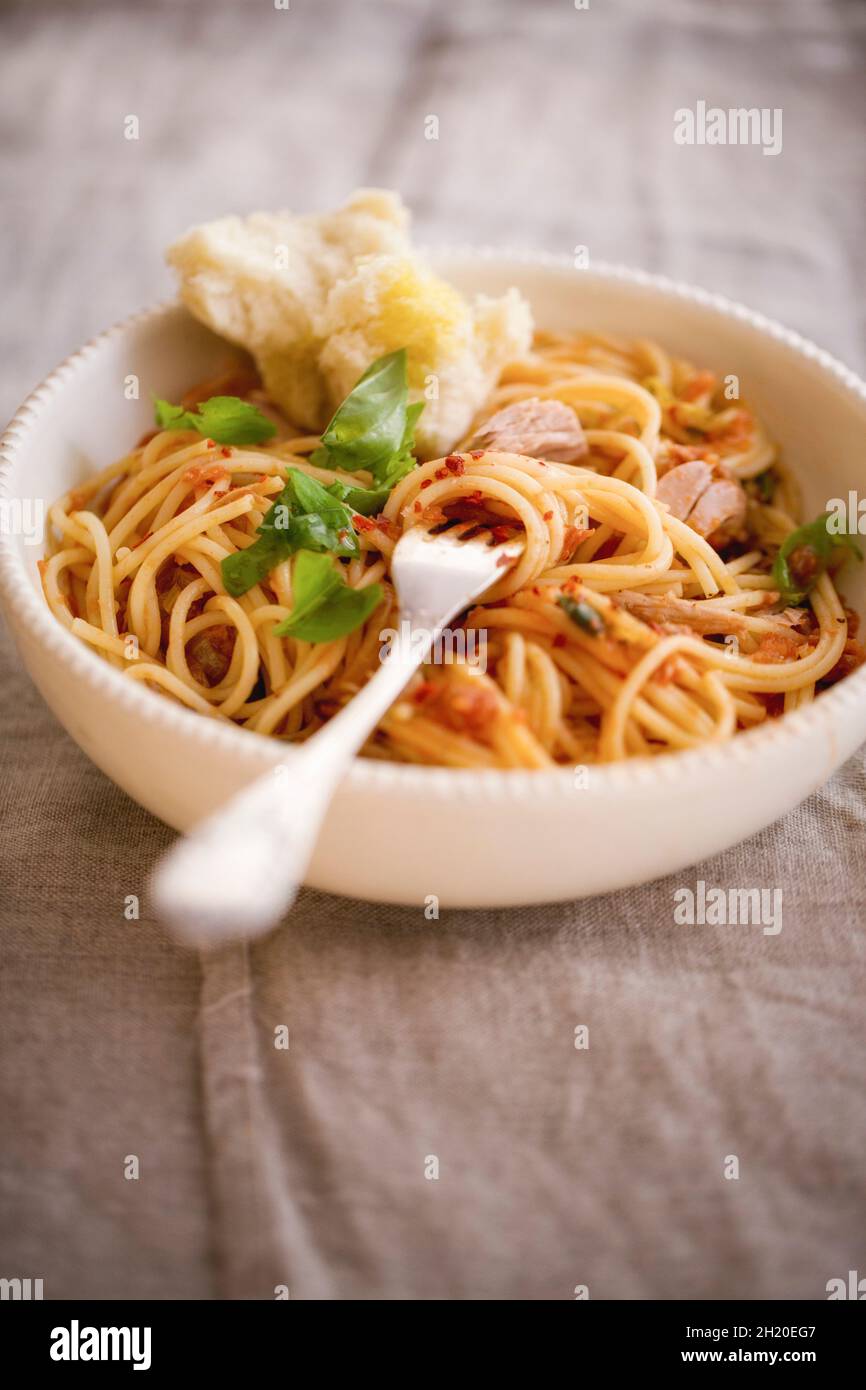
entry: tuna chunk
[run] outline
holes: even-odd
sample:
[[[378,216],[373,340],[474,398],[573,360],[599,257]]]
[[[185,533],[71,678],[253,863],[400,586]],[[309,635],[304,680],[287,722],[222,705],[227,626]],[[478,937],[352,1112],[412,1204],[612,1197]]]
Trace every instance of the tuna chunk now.
[[[739,613],[708,608],[704,602],[679,598],[673,595],[650,595],[628,590],[615,594],[614,602],[647,623],[670,624],[686,627],[696,634],[715,635],[741,633],[747,630],[747,624]]]
[[[741,533],[746,517],[746,496],[741,484],[716,465],[698,458],[673,466],[659,479],[656,498],[668,506],[672,515],[687,524],[718,550]]]
[[[741,612],[716,608],[704,601],[680,598],[674,595],[650,595],[635,591],[622,591],[612,596],[614,604],[622,607],[646,623],[659,625],[665,629],[687,630],[696,635],[709,636],[746,633],[749,629],[747,617]],[[772,621],[779,625],[779,632],[767,634],[762,640],[772,650],[783,650],[787,655],[777,659],[789,659],[807,639],[792,624],[802,616],[802,610],[786,610],[781,614],[771,614]],[[764,597],[772,603],[778,599],[777,593],[769,592]],[[774,656],[761,657],[756,654],[754,660],[774,660]]]
[[[561,401],[530,398],[505,407],[495,414],[480,427],[469,447],[515,453],[550,462],[573,464],[585,456],[588,448],[582,427],[576,413]]]
[[[687,521],[690,513],[698,500],[711,484],[713,475],[710,465],[702,460],[695,460],[673,467],[658,481],[657,494],[658,500],[668,505],[673,516],[682,521]]]
[[[696,503],[688,517],[688,524],[718,548],[734,538],[741,529],[746,517],[746,497],[742,486],[735,479],[720,479],[711,483]]]

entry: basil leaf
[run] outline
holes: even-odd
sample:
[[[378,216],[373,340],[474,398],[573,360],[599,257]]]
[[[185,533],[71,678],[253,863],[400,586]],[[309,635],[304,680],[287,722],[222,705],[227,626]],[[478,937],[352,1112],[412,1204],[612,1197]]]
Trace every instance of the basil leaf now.
[[[378,481],[389,490],[417,464],[413,455],[415,426],[424,408],[424,402],[417,402],[407,406],[404,433],[399,452],[388,466],[378,474]]]
[[[414,446],[414,433],[415,427],[424,409],[425,402],[415,402],[407,406],[405,428],[396,464],[402,467],[405,462],[415,463],[411,457]]]
[[[587,634],[593,636],[598,636],[606,632],[606,626],[603,618],[596,608],[584,601],[578,601],[568,595],[561,595],[558,599],[558,604],[570,619]]]
[[[350,520],[346,528],[341,527],[338,534],[329,519],[316,513],[294,515],[291,519],[288,531],[288,537],[290,544],[290,554],[302,549],[341,555],[352,555],[358,553],[359,547],[356,534]]]
[[[322,443],[335,465],[350,472],[365,468],[376,477],[402,449],[405,437],[407,404],[407,355],[405,349],[400,349],[374,361],[339,407],[322,436]]]
[[[178,430],[195,428],[192,415],[179,405],[174,405],[162,399],[154,397],[154,404],[156,423],[162,429],[169,430],[173,429]]]
[[[338,481],[328,486],[328,490],[345,502],[355,511],[366,516],[375,515],[383,509],[393,488],[417,464],[412,452],[414,445],[414,427],[424,407],[424,402],[408,405],[406,423],[401,449],[385,470],[380,472],[380,486],[376,488],[350,487]]]
[[[776,483],[777,479],[772,466],[756,476],[754,481],[757,486],[760,500],[768,505],[772,500],[775,492]]]
[[[301,550],[295,563],[293,575],[294,604],[291,614],[273,630],[276,636],[290,636],[309,642],[326,642],[347,634],[362,624],[381,602],[384,593],[381,584],[373,584],[362,590],[350,589],[328,555]]]
[[[322,436],[323,457],[318,449],[313,456],[313,461],[350,472],[366,468],[381,487],[390,487],[413,466],[414,428],[424,407],[423,402],[408,405],[407,356],[404,348],[376,360],[367,370],[340,406]]]
[[[219,443],[240,445],[260,443],[276,434],[276,426],[257,407],[237,397],[215,396],[198,404],[196,412],[187,411],[164,400],[155,397],[154,403],[157,424],[163,429],[195,429],[203,436]]]
[[[365,516],[371,516],[381,511],[386,503],[391,491],[391,487],[373,488],[352,487],[336,481],[327,487],[327,491],[339,500],[345,502],[353,511]]]
[[[228,594],[238,598],[266,578],[269,573],[290,554],[279,532],[273,532],[262,536],[249,547],[225,557],[221,562],[222,581]]]
[[[343,554],[358,554],[359,547],[352,526],[352,512],[334,492],[297,468],[290,468],[287,473],[287,490],[291,489],[297,514],[318,517],[333,534],[334,542],[324,548]]]
[[[201,433],[219,442],[239,445],[260,443],[276,435],[276,425],[254,405],[235,397],[227,396],[216,396],[198,405],[202,424],[197,426]]]
[[[288,470],[286,484],[266,514],[257,532],[259,539],[245,549],[224,558],[221,563],[222,578],[227,592],[236,597],[263,580],[281,562],[299,550],[326,552],[343,556],[357,555],[360,549],[350,509],[321,484],[298,469],[292,468]]]
[[[862,561],[862,552],[852,536],[842,532],[830,531],[827,524],[831,514],[827,511],[814,521],[795,530],[786,537],[775,558],[772,573],[774,587],[778,589],[781,598],[787,605],[796,606],[802,603],[826,569],[833,550],[841,546],[848,548]]]
[[[348,485],[338,481],[327,485],[327,490],[350,506],[355,511],[365,515],[371,515],[383,509],[394,485],[417,464],[411,452],[414,442],[411,436],[412,426],[409,426],[410,436],[406,452],[401,451],[381,474],[381,486],[369,488]],[[325,468],[337,466],[326,449],[320,446],[309,457],[309,462],[315,466]],[[407,417],[411,411],[413,423],[423,408],[423,402],[408,408]]]
[[[374,361],[338,409],[311,458],[312,463],[351,472],[363,468],[372,474],[376,486],[364,489],[336,482],[326,487],[295,468],[288,471],[287,484],[259,527],[259,538],[250,547],[222,560],[223,583],[230,594],[239,596],[264,578],[279,562],[300,550],[354,556],[360,549],[351,521],[352,510],[367,516],[381,511],[393,486],[414,467],[414,431],[424,403],[408,404],[406,350],[402,349]],[[214,439],[222,438],[203,404],[201,423],[179,407],[157,401],[157,416],[165,428],[205,428]],[[219,402],[230,402],[236,398],[214,398]]]

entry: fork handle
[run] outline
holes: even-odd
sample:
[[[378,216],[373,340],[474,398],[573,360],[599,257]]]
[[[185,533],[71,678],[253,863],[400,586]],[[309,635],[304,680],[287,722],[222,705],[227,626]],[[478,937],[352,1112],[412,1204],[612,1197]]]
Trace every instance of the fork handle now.
[[[212,946],[260,935],[275,925],[296,897],[330,800],[346,767],[425,658],[453,614],[445,613],[432,622],[429,614],[410,616],[403,613],[399,632],[379,670],[364,687],[322,730],[253,782],[174,845],[156,869],[150,885],[156,910],[177,935],[193,944]]]

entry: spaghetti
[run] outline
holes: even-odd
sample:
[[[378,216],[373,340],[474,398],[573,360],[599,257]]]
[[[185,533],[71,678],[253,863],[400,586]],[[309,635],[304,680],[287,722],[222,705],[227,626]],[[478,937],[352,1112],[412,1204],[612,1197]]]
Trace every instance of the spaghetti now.
[[[311,462],[319,438],[294,435],[284,421],[266,446],[223,446],[190,430],[161,430],[51,508],[49,555],[42,563],[43,591],[56,618],[125,674],[201,713],[292,742],[308,738],[356,693],[377,667],[382,634],[398,617],[388,564],[401,531],[413,525],[443,526],[459,518],[524,532],[524,554],[463,619],[463,631],[486,633],[485,665],[458,660],[425,667],[390,711],[364,749],[367,756],[465,768],[531,768],[613,761],[720,741],[807,701],[860,657],[830,573],[820,572],[805,603],[784,603],[771,572],[775,555],[796,524],[797,492],[756,419],[741,403],[728,401],[719,381],[648,342],[542,333],[527,358],[509,366],[469,435],[449,457],[420,463],[397,483],[377,517],[354,517],[359,553],[334,563],[354,590],[381,584],[382,602],[360,627],[332,641],[308,642],[274,632],[292,614],[294,558],[286,558],[238,598],[226,592],[220,569],[226,556],[249,547],[292,466],[324,485],[370,481]],[[558,402],[574,413],[586,445],[578,463],[556,463],[494,445],[475,447],[491,418],[529,401]],[[686,508],[672,505],[671,474],[698,462],[743,503],[735,530],[706,535]],[[245,383],[246,397],[269,410],[255,384]]]

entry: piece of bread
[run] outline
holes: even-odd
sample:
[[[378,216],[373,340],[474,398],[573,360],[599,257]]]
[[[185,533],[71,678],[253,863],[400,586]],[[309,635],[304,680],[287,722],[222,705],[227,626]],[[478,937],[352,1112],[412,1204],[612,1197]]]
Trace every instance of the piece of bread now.
[[[514,289],[498,300],[479,295],[471,304],[455,289],[432,273],[410,247],[408,213],[397,195],[383,190],[359,190],[337,212],[308,216],[256,213],[246,218],[228,217],[189,231],[170,248],[166,258],[179,275],[181,296],[194,315],[222,336],[246,348],[256,358],[267,392],[297,428],[321,431],[338,405],[375,358],[404,346],[408,350],[410,397],[426,403],[415,437],[423,457],[446,453],[466,432],[506,362],[529,349],[533,327],[528,305]]]
[[[414,257],[382,256],[362,261],[352,276],[335,285],[316,327],[324,343],[319,360],[333,401],[341,401],[374,359],[405,346],[407,350],[410,399],[426,402],[416,430],[416,444],[422,457],[435,457],[447,453],[469,428],[475,414],[492,389],[505,363],[528,350],[532,336],[532,321],[528,305],[514,289],[498,300],[479,296],[471,303]]]
[[[353,272],[359,256],[409,250],[408,213],[398,196],[387,191],[359,189],[338,212],[298,217],[288,212],[227,217],[189,231],[170,247],[166,257],[180,278],[180,295],[193,314],[223,337],[246,348],[256,357],[268,388],[293,422],[308,429],[320,429],[329,411],[317,358],[321,345],[313,330],[313,322],[321,314],[334,283]]]

